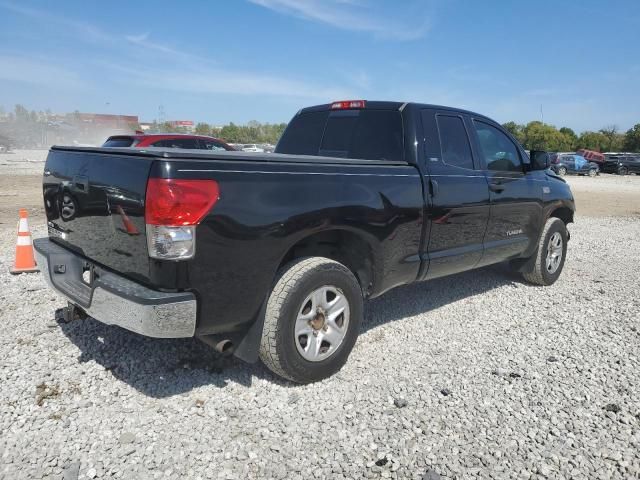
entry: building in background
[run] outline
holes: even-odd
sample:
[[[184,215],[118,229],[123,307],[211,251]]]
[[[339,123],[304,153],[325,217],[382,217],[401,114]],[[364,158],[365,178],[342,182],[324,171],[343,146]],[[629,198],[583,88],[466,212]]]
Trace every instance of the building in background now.
[[[171,127],[177,129],[182,130],[186,133],[193,133],[195,129],[195,125],[194,121],[190,120],[173,120],[167,122]]]

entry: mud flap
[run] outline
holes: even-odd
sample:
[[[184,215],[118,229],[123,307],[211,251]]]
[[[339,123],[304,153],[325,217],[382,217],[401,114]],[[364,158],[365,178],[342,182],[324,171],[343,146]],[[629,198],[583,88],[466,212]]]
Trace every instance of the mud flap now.
[[[255,363],[259,357],[259,352],[263,329],[267,303],[268,299],[265,299],[263,302],[255,321],[244,336],[239,342],[234,350],[233,355],[238,358],[248,363]]]

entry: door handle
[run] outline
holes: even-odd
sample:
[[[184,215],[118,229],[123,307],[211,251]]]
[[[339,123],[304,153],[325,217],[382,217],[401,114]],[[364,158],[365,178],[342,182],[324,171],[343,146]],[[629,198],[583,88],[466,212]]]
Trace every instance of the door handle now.
[[[505,189],[504,185],[503,185],[499,183],[490,183],[489,185],[489,189],[494,192],[499,193],[501,193]]]
[[[436,180],[432,179],[429,180],[430,189],[430,193],[432,197],[435,197],[437,194],[439,190],[439,186]]]

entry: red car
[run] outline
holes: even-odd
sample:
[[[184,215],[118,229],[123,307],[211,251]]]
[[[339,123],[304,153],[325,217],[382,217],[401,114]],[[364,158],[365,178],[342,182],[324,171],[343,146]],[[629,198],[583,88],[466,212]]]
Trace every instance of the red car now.
[[[602,166],[606,160],[604,154],[595,151],[584,149],[580,149],[575,153],[582,156],[589,161],[597,163],[600,166]]]
[[[128,147],[139,148],[158,147],[171,148],[192,149],[217,150],[236,151],[233,147],[221,140],[213,137],[197,135],[181,134],[135,134],[131,135],[115,135],[108,137],[102,147]]]

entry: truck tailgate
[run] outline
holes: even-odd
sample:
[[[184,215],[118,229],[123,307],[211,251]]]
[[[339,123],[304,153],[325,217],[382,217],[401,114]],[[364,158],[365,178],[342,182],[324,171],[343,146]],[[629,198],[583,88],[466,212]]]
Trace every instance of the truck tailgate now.
[[[44,199],[50,237],[60,244],[84,256],[89,260],[115,270],[131,278],[149,282],[149,260],[146,243],[144,213],[144,204],[146,185],[154,158],[120,153],[100,153],[88,151],[74,151],[70,149],[57,149],[53,147],[49,153],[45,166],[43,181]]]

